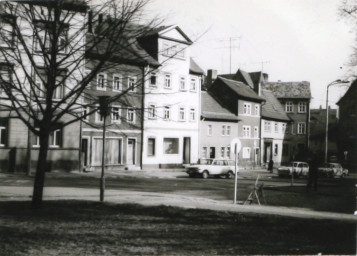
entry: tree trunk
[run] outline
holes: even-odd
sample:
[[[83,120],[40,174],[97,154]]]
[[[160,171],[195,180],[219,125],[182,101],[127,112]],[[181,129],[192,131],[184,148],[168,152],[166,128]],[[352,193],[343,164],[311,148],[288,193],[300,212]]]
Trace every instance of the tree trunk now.
[[[33,209],[37,209],[41,208],[43,195],[44,182],[45,178],[45,173],[47,162],[47,157],[49,142],[49,133],[45,133],[47,134],[41,134],[40,137],[40,147],[39,151],[37,167],[36,172],[34,185],[32,201],[31,208]]]

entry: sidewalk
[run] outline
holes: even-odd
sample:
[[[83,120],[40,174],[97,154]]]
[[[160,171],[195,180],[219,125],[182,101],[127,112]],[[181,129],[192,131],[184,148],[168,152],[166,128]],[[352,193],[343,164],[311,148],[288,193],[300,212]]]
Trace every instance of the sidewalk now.
[[[112,203],[131,203],[152,206],[162,205],[186,208],[195,209],[204,209],[218,211],[241,213],[247,213],[265,215],[265,214],[299,218],[319,219],[334,220],[346,222],[357,223],[357,217],[351,214],[346,214],[326,212],[317,212],[306,209],[252,205],[234,205],[232,201],[225,200],[221,201],[198,197],[194,197],[163,193],[143,192],[120,190],[105,190],[105,202]],[[99,201],[99,189],[68,188],[58,187],[48,187],[44,189],[44,200],[82,200]],[[0,201],[31,200],[32,191],[33,187],[0,186]]]

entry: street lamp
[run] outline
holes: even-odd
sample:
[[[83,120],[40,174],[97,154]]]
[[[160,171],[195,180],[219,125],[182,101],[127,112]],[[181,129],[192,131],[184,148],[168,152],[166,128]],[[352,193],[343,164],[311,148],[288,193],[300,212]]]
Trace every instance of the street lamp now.
[[[325,133],[325,163],[327,162],[328,154],[328,111],[328,91],[330,86],[332,85],[345,83],[349,83],[349,81],[345,81],[338,79],[332,82],[327,85],[326,98],[326,116]]]

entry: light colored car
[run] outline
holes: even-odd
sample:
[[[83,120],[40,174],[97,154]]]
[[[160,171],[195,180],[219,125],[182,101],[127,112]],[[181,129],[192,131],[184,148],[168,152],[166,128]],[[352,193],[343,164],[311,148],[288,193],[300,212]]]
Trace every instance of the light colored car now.
[[[340,163],[325,163],[324,165],[318,168],[318,171],[319,175],[330,177],[343,177],[348,175],[348,170],[343,168]]]
[[[309,167],[308,163],[304,162],[295,161],[288,163],[286,166],[282,166],[278,168],[278,175],[279,177],[286,176],[291,176],[293,173],[294,177],[308,176],[309,171]]]
[[[198,163],[193,165],[187,166],[186,169],[186,173],[191,177],[200,176],[205,179],[209,177],[210,175],[215,176],[223,176],[223,175],[227,178],[232,178],[234,177],[235,165],[233,160],[217,159],[200,159]],[[238,171],[238,166],[237,168],[237,173]]]

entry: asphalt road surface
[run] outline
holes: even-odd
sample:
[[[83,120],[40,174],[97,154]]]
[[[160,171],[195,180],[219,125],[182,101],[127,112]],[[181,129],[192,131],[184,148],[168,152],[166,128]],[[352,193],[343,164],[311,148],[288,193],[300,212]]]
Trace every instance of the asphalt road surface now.
[[[264,173],[260,175],[260,182],[264,184],[264,196],[268,205],[276,206],[299,207],[308,208],[320,211],[328,211],[346,213],[354,212],[356,207],[354,181],[352,177],[341,179],[319,179],[318,191],[306,192],[306,186],[307,180],[302,178],[294,180],[294,186],[291,186],[291,180],[288,178],[278,178],[276,174]],[[234,179],[216,178],[200,179],[202,178],[189,178],[187,174],[183,173],[171,178],[164,178],[133,176],[110,175],[106,179],[106,188],[131,191],[168,193],[187,196],[200,197],[217,200],[233,200],[234,186]],[[52,187],[99,188],[99,173],[81,174],[51,174],[46,177],[45,186]],[[246,172],[238,175],[238,200],[243,201],[247,199],[249,193],[253,191],[256,178],[258,174]],[[0,186],[33,186],[33,177],[28,177],[21,175],[11,175],[0,178]]]

